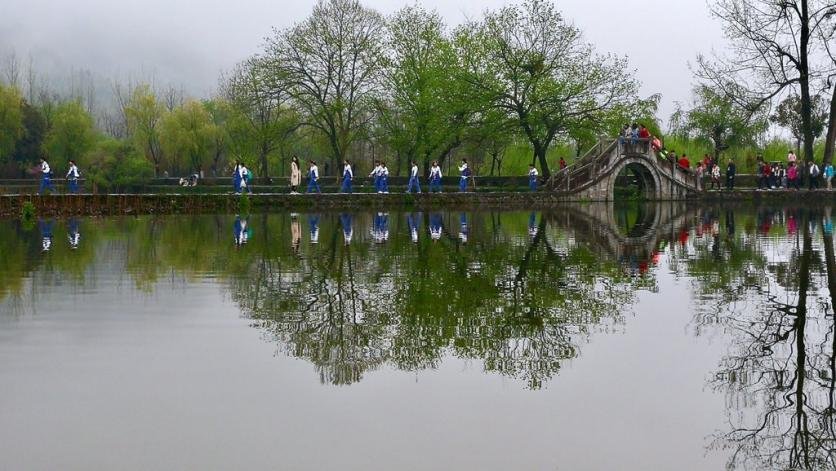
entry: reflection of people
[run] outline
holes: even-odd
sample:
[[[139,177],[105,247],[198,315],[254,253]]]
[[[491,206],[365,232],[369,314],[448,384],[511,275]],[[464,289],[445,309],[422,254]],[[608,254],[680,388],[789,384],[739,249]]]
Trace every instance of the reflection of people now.
[[[311,214],[308,218],[309,227],[310,235],[310,240],[311,244],[318,244],[319,232],[319,224],[320,216],[317,214]]]
[[[353,232],[352,215],[347,213],[342,213],[340,216],[340,222],[343,229],[344,241],[346,246],[350,245],[353,237]]]
[[[300,224],[298,218],[298,214],[294,213],[290,213],[291,220],[290,224],[291,230],[291,244],[294,252],[298,252],[300,247],[301,241],[301,229]]]
[[[459,237],[462,242],[466,243],[468,240],[469,231],[467,217],[466,213],[460,213],[460,230]]]
[[[439,240],[441,237],[443,229],[443,221],[441,213],[432,213],[429,218],[430,230],[430,235],[432,240],[435,241]]]
[[[236,246],[240,246],[246,244],[248,241],[250,232],[249,231],[247,222],[246,218],[242,218],[238,215],[235,220],[233,227],[234,237],[234,241]]]
[[[382,243],[388,240],[389,236],[388,221],[388,213],[378,212],[374,217],[373,221],[372,234],[373,240],[377,243]]]
[[[68,223],[68,240],[70,248],[74,250],[78,248],[80,241],[80,237],[79,224],[77,218],[71,218]]]
[[[529,216],[528,227],[528,231],[529,235],[532,239],[537,236],[538,232],[538,227],[536,221],[536,212],[532,211]]]
[[[416,219],[416,215],[412,213],[407,213],[407,222],[410,233],[411,239],[413,243],[417,243],[419,239],[419,233],[418,222],[420,219],[419,215]]]
[[[832,209],[829,205],[824,210],[823,230],[826,235],[832,236],[833,232],[833,223],[831,215]]]
[[[53,236],[52,231],[52,220],[42,220],[39,222],[42,239],[42,251],[47,252],[51,250]]]

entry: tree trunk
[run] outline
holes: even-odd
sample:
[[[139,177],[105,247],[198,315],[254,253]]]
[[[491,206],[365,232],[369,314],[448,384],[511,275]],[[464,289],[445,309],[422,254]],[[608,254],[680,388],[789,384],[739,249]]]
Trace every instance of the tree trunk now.
[[[800,34],[799,81],[801,92],[801,107],[802,127],[804,138],[804,157],[805,161],[810,161],[814,160],[814,137],[812,127],[812,102],[810,92],[809,75],[808,54],[810,35],[810,30],[808,4],[808,0],[801,0],[801,30]]]
[[[548,179],[550,176],[550,172],[548,164],[546,157],[547,150],[546,146],[535,144],[534,162],[539,161],[541,168],[541,174],[543,179]]]
[[[834,151],[834,146],[836,146],[836,85],[835,83],[831,102],[829,116],[829,124],[825,139],[824,156],[824,164],[832,163]]]

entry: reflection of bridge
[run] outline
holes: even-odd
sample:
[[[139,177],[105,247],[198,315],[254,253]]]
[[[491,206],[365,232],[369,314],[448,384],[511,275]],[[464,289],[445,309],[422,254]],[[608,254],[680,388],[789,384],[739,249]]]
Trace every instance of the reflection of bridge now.
[[[547,187],[553,191],[572,195],[584,199],[595,201],[613,201],[617,178],[625,171],[634,175],[645,199],[652,200],[662,200],[683,199],[689,195],[697,192],[699,188],[696,175],[680,168],[676,163],[660,159],[652,149],[645,138],[636,144],[620,143],[616,140],[608,142],[602,141],[575,163],[552,176],[547,183]]]
[[[687,211],[685,205],[680,203],[663,203],[638,205],[629,209],[635,210],[636,220],[631,224],[623,222],[626,208],[617,208],[613,202],[571,206],[565,211],[549,214],[549,219],[561,226],[565,226],[574,232],[576,238],[583,237],[584,241],[601,253],[606,254],[617,260],[635,259],[645,261],[651,259],[663,241],[670,242],[675,240],[679,230],[687,221]]]

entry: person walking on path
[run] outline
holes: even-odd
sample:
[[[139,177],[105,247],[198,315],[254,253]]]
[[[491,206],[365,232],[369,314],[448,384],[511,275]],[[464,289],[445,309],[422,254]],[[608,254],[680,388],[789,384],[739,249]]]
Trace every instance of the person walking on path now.
[[[347,159],[344,162],[343,180],[342,181],[341,192],[350,194],[352,193],[352,189],[353,171],[350,163]]]
[[[420,183],[418,175],[419,169],[417,163],[412,160],[409,180],[408,182],[407,193],[412,193],[414,189],[416,193],[421,193]]]
[[[51,181],[51,169],[49,165],[46,160],[42,158],[40,161],[40,169],[41,177],[39,190],[38,194],[43,194],[45,190],[54,191]]]
[[[819,189],[819,177],[821,172],[819,167],[815,161],[810,161],[808,168],[809,179],[808,186],[809,190]]]
[[[382,171],[381,162],[375,162],[375,166],[371,173],[370,171],[369,177],[373,179],[374,185],[374,191],[378,193],[382,193],[380,182]]]
[[[69,193],[76,194],[78,193],[78,179],[80,175],[78,168],[76,165],[74,160],[70,160],[69,163],[70,165],[67,173],[66,178],[68,182],[68,187]]]
[[[732,190],[734,189],[736,173],[736,166],[733,160],[729,160],[726,171],[726,186],[727,190]]]
[[[826,187],[828,191],[832,190],[832,179],[834,175],[834,168],[831,163],[827,163],[824,168],[824,172],[823,172],[826,184]]]
[[[241,167],[241,179],[242,193],[244,188],[250,194],[252,194],[252,178],[253,180],[252,174],[248,168],[242,164]]]
[[[382,194],[389,194],[389,186],[388,182],[389,172],[385,162],[381,162],[380,167],[380,186]]]
[[[322,193],[318,182],[319,176],[318,168],[315,161],[310,161],[310,164],[308,174],[308,180],[307,193],[312,193],[314,190],[317,193]]]
[[[294,155],[291,160],[291,171],[290,178],[291,194],[298,194],[297,190],[301,182],[301,171],[298,157]]]
[[[430,192],[441,192],[441,186],[442,172],[440,167],[437,161],[433,161],[430,171],[429,182],[430,188]]]
[[[233,189],[235,194],[241,194],[242,178],[242,166],[240,161],[236,161],[233,171],[232,177],[233,183]]]
[[[529,187],[532,192],[536,192],[537,190],[538,178],[539,174],[534,164],[533,163],[529,165],[529,174],[528,172],[529,180]]]
[[[467,185],[468,179],[471,175],[471,171],[469,167],[466,159],[462,159],[462,163],[459,167],[460,175],[460,181],[459,188],[460,192],[467,192]]]

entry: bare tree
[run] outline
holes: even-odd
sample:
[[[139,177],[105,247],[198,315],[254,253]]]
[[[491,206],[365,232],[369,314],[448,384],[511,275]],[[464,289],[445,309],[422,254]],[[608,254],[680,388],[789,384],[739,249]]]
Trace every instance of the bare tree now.
[[[834,30],[826,28],[836,12],[836,4],[831,0],[716,0],[710,5],[711,13],[723,22],[726,36],[731,40],[731,50],[727,57],[698,57],[699,69],[698,74],[722,89],[727,95],[753,110],[768,103],[789,89],[797,87],[800,92],[804,150],[804,159],[813,160],[814,139],[812,125],[812,89],[816,81],[821,79],[832,66],[822,59],[825,47],[834,37]],[[743,97],[729,92],[728,87],[748,83],[747,92]]]

